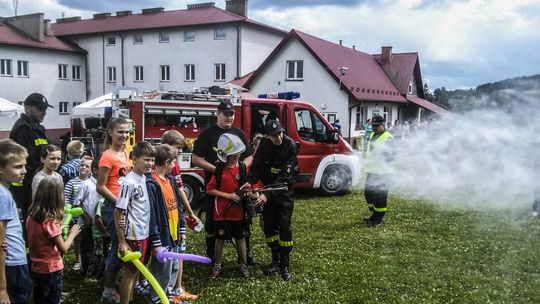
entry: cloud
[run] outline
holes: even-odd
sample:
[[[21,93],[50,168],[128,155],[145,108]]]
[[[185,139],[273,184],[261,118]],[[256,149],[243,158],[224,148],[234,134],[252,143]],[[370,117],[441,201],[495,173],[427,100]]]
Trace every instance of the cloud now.
[[[279,8],[281,9],[295,7],[311,7],[325,5],[339,6],[348,7],[357,5],[361,1],[357,0],[338,0],[340,1],[332,0],[275,0],[271,1],[263,0],[251,0],[249,2],[250,8],[255,10],[273,8]]]

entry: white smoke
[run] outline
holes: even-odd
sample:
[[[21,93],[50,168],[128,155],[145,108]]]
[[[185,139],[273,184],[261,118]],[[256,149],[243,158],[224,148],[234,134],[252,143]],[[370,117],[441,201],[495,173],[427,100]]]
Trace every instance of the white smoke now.
[[[406,140],[399,140],[395,164],[395,171],[391,193],[409,198],[424,199],[448,206],[471,207],[478,210],[519,208],[532,205],[534,185],[539,184],[538,163],[540,152],[538,148],[539,134],[540,101],[537,93],[528,95],[512,92],[507,94],[506,103],[493,102],[484,97],[477,100],[477,104],[483,104],[482,108],[461,113],[444,116],[425,127],[411,133]]]

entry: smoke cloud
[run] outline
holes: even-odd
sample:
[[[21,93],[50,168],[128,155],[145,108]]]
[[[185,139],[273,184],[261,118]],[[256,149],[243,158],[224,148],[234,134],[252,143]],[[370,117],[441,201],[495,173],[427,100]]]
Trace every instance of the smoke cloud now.
[[[532,206],[534,188],[539,182],[539,137],[540,91],[519,92],[508,90],[498,94],[494,101],[493,96],[484,96],[472,101],[477,105],[474,109],[441,117],[399,141],[394,164],[395,171],[391,193],[409,198],[428,200],[451,207],[471,207],[478,210],[493,209],[511,209]]]

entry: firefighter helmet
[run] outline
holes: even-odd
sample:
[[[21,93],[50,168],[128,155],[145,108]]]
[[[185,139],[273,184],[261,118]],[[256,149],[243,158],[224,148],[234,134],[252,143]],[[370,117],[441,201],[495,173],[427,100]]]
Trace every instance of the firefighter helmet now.
[[[239,137],[233,134],[225,133],[220,136],[218,140],[217,147],[214,147],[214,151],[216,151],[219,160],[223,162],[227,162],[227,156],[239,154],[245,151],[246,147]]]

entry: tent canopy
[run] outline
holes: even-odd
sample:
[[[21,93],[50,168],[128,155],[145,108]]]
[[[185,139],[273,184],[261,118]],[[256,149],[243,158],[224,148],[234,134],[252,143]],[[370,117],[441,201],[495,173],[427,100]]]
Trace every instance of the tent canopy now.
[[[80,104],[73,108],[73,116],[103,116],[106,112],[110,112],[112,110],[111,107],[112,93],[109,93],[99,97]]]
[[[18,104],[14,103],[2,98],[0,98],[0,116],[3,117],[11,117],[19,115],[24,112],[24,108]]]

